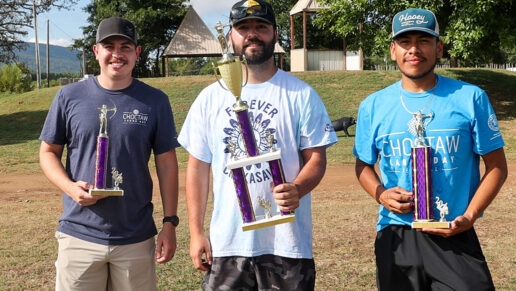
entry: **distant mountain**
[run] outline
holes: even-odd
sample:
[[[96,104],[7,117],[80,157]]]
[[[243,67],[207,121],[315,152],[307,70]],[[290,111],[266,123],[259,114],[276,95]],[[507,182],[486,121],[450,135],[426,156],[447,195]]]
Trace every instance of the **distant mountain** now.
[[[82,52],[65,47],[53,45],[50,45],[50,73],[80,73],[81,67],[81,61],[78,56],[80,56]],[[31,71],[36,71],[35,43],[27,42],[24,50],[16,51],[17,61],[25,63]],[[46,44],[39,43],[40,63],[40,69],[41,73],[46,73]]]

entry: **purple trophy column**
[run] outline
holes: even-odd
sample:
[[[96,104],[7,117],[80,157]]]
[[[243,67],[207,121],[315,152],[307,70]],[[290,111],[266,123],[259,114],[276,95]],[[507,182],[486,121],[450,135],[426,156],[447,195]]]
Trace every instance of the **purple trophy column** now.
[[[415,207],[414,212],[414,220],[429,220],[433,219],[432,194],[431,172],[430,147],[419,147],[412,149],[413,169],[413,195]]]
[[[248,114],[248,109],[236,112],[237,117],[240,125],[241,131],[247,152],[249,157],[254,157],[258,155],[258,151],[255,140],[254,136],[254,132],[250,122]]]
[[[280,159],[276,159],[278,160],[272,160],[268,162],[272,174],[274,186],[277,186],[281,184],[285,183],[284,171],[283,170]],[[288,215],[292,213],[293,212],[287,212],[281,211],[282,216],[283,215]]]
[[[244,222],[247,223],[254,222],[255,220],[254,212],[252,206],[248,188],[247,189],[247,185],[243,168],[236,168],[232,170],[233,178],[234,183],[237,194],[238,199]]]
[[[96,165],[95,178],[95,189],[104,189],[106,186],[106,172],[108,153],[108,144],[109,140],[107,136],[98,136],[97,141]]]

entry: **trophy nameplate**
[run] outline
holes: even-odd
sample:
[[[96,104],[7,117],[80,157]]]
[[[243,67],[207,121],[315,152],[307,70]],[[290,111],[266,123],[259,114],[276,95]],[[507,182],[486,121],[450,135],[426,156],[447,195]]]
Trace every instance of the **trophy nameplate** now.
[[[237,156],[236,145],[228,141],[227,150],[231,154],[231,158],[226,165],[227,169],[231,172],[236,192],[243,221],[242,231],[257,229],[271,226],[283,223],[296,221],[294,212],[282,212],[275,214],[271,214],[271,202],[261,196],[258,197],[259,204],[264,210],[264,216],[256,216],[254,210],[252,201],[245,177],[244,167],[264,162],[267,162],[271,171],[274,186],[286,183],[281,162],[281,151],[275,149],[273,145],[275,141],[271,131],[267,131],[267,141],[269,145],[270,152],[266,153],[260,153],[257,147],[253,129],[250,121],[248,112],[249,106],[241,100],[241,90],[247,83],[243,84],[243,74],[242,67],[248,68],[244,57],[238,59],[229,53],[229,49],[224,33],[225,26],[218,22],[215,28],[218,33],[218,39],[221,45],[223,53],[223,58],[219,61],[213,67],[216,78],[222,88],[231,92],[236,98],[236,102],[233,106],[233,111],[237,118],[242,136],[243,143],[246,150],[244,156]],[[227,87],[224,87],[220,79],[223,79]]]
[[[99,116],[100,124],[99,134],[97,138],[97,145],[95,169],[95,180],[94,189],[89,189],[89,195],[108,196],[124,196],[124,191],[118,187],[123,181],[122,173],[120,173],[113,167],[111,173],[113,181],[114,188],[106,188],[107,165],[109,150],[109,137],[107,133],[107,113],[110,111],[114,111],[110,118],[112,118],[116,112],[116,106],[110,109],[105,105],[99,108],[100,112]]]

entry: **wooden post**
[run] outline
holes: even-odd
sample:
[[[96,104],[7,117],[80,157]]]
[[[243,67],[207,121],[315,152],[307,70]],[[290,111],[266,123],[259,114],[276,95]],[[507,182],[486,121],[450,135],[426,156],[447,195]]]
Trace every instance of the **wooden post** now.
[[[295,49],[295,37],[294,20],[294,16],[292,15],[290,16],[291,28],[291,50]]]
[[[169,70],[168,61],[168,57],[164,57],[165,67],[165,76],[168,77],[169,77]]]
[[[50,88],[50,68],[50,59],[49,36],[49,21],[48,18],[46,22],[47,26],[47,39],[46,54],[47,60],[46,58],[46,62],[47,68],[46,66],[47,80],[47,88]]]
[[[364,59],[362,47],[360,47],[359,50],[360,69],[362,72],[363,70]],[[361,35],[362,33],[362,29],[363,27],[361,22],[359,25],[359,31]]]
[[[307,36],[306,38],[307,30],[307,23],[306,18],[307,14],[306,11],[303,11],[303,48],[306,49],[307,49]]]
[[[347,41],[345,37],[343,39],[343,64],[344,68],[342,69],[347,70]]]

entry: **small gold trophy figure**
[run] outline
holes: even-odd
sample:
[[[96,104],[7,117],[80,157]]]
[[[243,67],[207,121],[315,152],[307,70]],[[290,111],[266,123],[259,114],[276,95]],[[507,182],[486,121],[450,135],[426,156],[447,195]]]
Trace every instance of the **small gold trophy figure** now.
[[[109,108],[105,105],[103,105],[99,108],[100,112],[99,117],[100,125],[99,134],[97,138],[97,144],[95,178],[95,182],[94,189],[90,189],[89,192],[91,195],[114,196],[123,196],[124,191],[117,186],[123,182],[122,173],[118,172],[115,168],[112,168],[112,177],[114,181],[115,189],[106,189],[106,178],[108,154],[109,138],[107,132],[108,117],[107,119],[108,112],[112,111],[113,113],[110,118],[110,119],[115,115],[117,110],[116,106],[113,108]]]
[[[285,183],[285,179],[283,169],[281,163],[281,151],[273,149],[272,144],[270,152],[261,154],[258,149],[253,130],[248,113],[249,105],[241,100],[241,93],[242,87],[246,85],[247,81],[243,85],[243,72],[242,67],[245,67],[247,77],[247,63],[244,58],[240,59],[235,57],[230,53],[227,41],[224,35],[224,28],[229,25],[222,25],[219,21],[215,28],[218,34],[218,39],[222,48],[223,54],[223,58],[217,62],[217,66],[213,65],[216,78],[222,88],[231,92],[236,98],[236,102],[233,106],[233,110],[239,122],[242,138],[245,148],[245,154],[242,156],[237,156],[236,144],[228,142],[227,149],[231,155],[231,159],[226,166],[231,172],[243,220],[242,230],[246,231],[271,226],[278,224],[295,221],[295,214],[292,212],[282,212],[276,215],[270,213],[272,207],[271,202],[262,196],[258,197],[259,204],[264,210],[265,215],[261,217],[255,216],[251,196],[248,189],[244,171],[245,166],[253,165],[264,162],[268,162],[272,175],[274,186]],[[270,136],[267,137],[268,143],[274,143],[274,136],[269,132]],[[223,79],[226,86],[223,85],[220,79]]]

